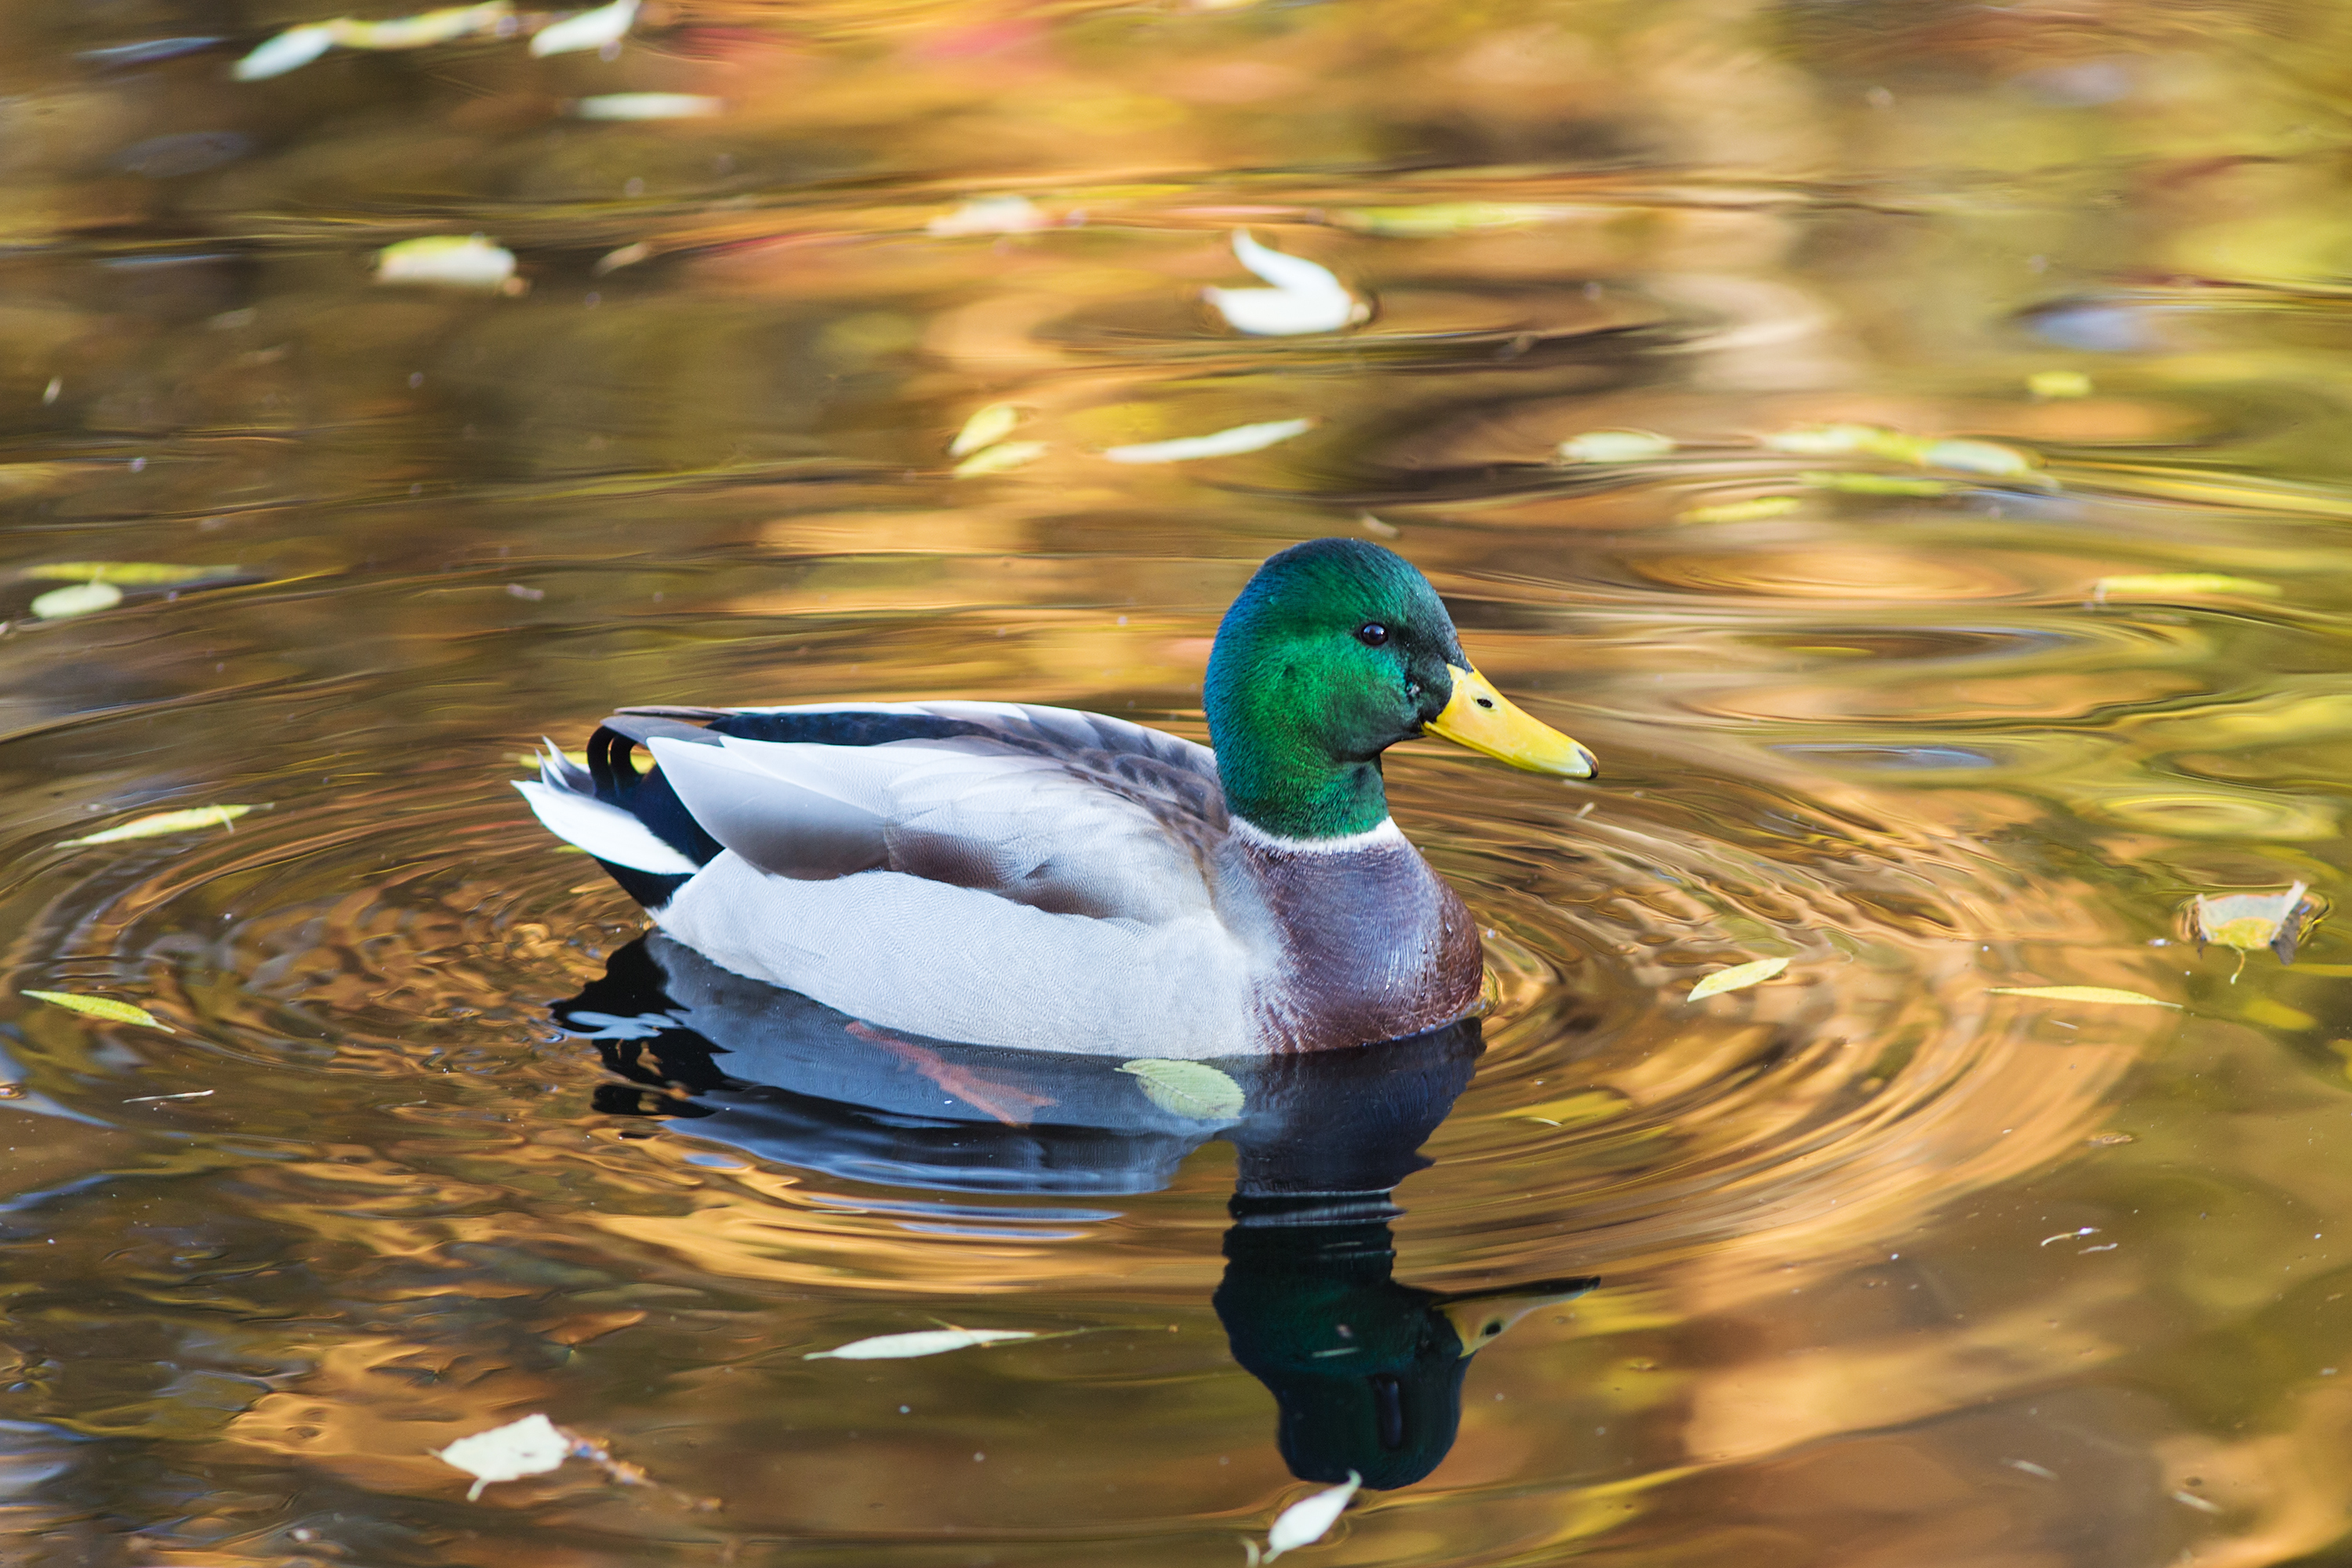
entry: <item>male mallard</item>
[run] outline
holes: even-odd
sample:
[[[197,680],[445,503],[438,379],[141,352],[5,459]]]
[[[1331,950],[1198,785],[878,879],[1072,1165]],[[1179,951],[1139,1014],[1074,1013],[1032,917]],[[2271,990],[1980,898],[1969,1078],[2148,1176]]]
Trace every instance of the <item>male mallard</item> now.
[[[1469,664],[1446,610],[1425,577],[1395,553],[1360,541],[1327,538],[1286,549],[1259,568],[1220,625],[1203,692],[1213,749],[1114,718],[1066,709],[966,701],[737,709],[628,708],[597,729],[583,770],[550,750],[539,781],[517,784],[544,825],[597,858],[668,935],[731,971],[799,993],[871,1024],[945,1040],[1126,1057],[1207,1058],[1339,1047],[1407,1037],[1463,1016],[1480,999],[1482,962],[1473,918],[1389,818],[1379,759],[1388,746],[1429,731],[1535,772],[1589,778],[1595,763],[1585,747],[1519,711]],[[629,759],[635,745],[650,751],[658,769],[639,774]]]

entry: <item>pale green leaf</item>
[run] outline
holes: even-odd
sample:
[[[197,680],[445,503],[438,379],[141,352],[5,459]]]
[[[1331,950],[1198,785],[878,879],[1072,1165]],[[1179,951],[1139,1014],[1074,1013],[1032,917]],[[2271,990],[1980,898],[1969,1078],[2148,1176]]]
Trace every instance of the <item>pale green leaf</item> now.
[[[79,1014],[109,1021],[131,1024],[153,1028],[165,1032],[175,1032],[143,1009],[131,1004],[110,998],[27,989],[21,994]]]
[[[1160,464],[1238,455],[1259,450],[1304,434],[1315,422],[1307,417],[1239,426],[1204,436],[1125,446],[1108,449],[1100,455],[1111,461],[1125,464]]]
[[[1118,1070],[1136,1077],[1145,1095],[1162,1110],[1195,1121],[1223,1121],[1238,1117],[1247,1099],[1242,1086],[1223,1070],[1202,1062],[1140,1058],[1125,1063]]]
[[[19,575],[32,580],[79,582],[102,582],[121,585],[142,586],[169,585],[202,581],[233,574],[238,569],[228,565],[194,566],[147,562],[95,562],[46,563],[25,568]]]
[[[2162,1000],[2132,991],[2095,986],[2059,985],[2030,987],[1990,987],[1990,993],[2053,1000],[2122,1005],[2142,1005],[2180,1009],[2180,1004]]]
[[[1951,492],[1954,485],[1943,480],[1859,472],[1832,472],[1810,471],[1799,474],[1799,481],[1810,487],[1857,494],[1900,496],[1940,496]]]
[[[572,112],[580,119],[610,121],[646,121],[713,117],[725,113],[727,100],[714,96],[661,92],[635,92],[594,95],[580,99],[572,105]]]
[[[1704,977],[1694,985],[1686,999],[1694,1002],[1722,994],[1752,986],[1775,977],[1788,968],[1791,961],[1788,956],[1752,961],[1713,973]]]
[[[1800,509],[1802,503],[1799,498],[1788,496],[1767,496],[1692,508],[1678,514],[1677,521],[1687,523],[1727,523],[1764,520],[1787,515]]]
[[[396,243],[379,251],[375,279],[381,284],[422,284],[490,289],[501,289],[514,275],[516,263],[513,254],[478,234],[469,236],[430,236]]]
[[[1433,237],[1464,233],[1491,232],[1532,226],[1557,218],[1571,209],[1531,204],[1463,202],[1402,206],[1383,206],[1340,210],[1330,216],[1338,225],[1363,233],[1393,237]]]
[[[529,52],[539,57],[582,50],[601,49],[622,39],[635,24],[639,7],[639,0],[613,0],[607,5],[567,16],[540,30],[531,40]]]
[[[964,1349],[1042,1337],[1033,1331],[950,1328],[870,1337],[828,1350],[806,1353],[803,1359],[837,1359],[858,1360],[918,1358]]]
[[[2311,915],[2316,911],[2305,900],[2306,885],[2299,880],[2284,891],[2268,893],[2200,894],[2192,901],[2189,913],[2192,931],[2200,944],[2215,943],[2243,952],[2270,947],[2289,963]]]
[[[42,619],[59,620],[107,610],[120,605],[123,597],[121,590],[111,584],[90,582],[52,590],[35,597],[30,605],[32,613]]]
[[[1003,442],[981,449],[957,465],[951,471],[951,477],[961,479],[1000,473],[1033,463],[1051,449],[1047,443],[1036,441]]]
[[[1927,443],[1887,427],[1854,423],[1841,423],[1823,426],[1797,427],[1764,436],[1761,443],[1770,450],[1797,456],[1818,457],[1867,456],[1905,462],[1916,462]]]
[[[1672,455],[1677,446],[1670,437],[1638,429],[1603,429],[1585,432],[1561,441],[1556,450],[1555,458],[1559,463],[1621,463],[1654,459]]]
[[[988,405],[974,412],[966,421],[950,446],[949,452],[951,457],[961,458],[997,443],[1014,429],[1021,420],[1021,408],[1014,404],[999,402]]]
[[[514,14],[511,0],[485,0],[485,3],[440,8],[408,16],[369,21],[345,17],[327,24],[337,45],[364,50],[399,50],[415,48],[495,30]]]
[[[2036,397],[2046,399],[2080,398],[2089,396],[2094,389],[2091,378],[2082,372],[2066,370],[2045,370],[2030,374],[2026,379],[2027,389]]]
[[[1995,443],[1971,439],[1942,439],[1929,442],[1919,449],[1915,459],[1920,466],[2000,478],[2019,478],[2034,474],[2039,459],[2026,451]]]
[[[80,837],[60,841],[58,847],[93,846],[165,836],[216,826],[226,826],[255,809],[251,805],[220,805],[181,809],[141,816],[119,826]]]
[[[2100,603],[2112,598],[2164,600],[2178,596],[2236,595],[2245,597],[2279,598],[2284,592],[2279,586],[2265,582],[2220,574],[2198,573],[2123,574],[2102,577],[2097,581],[2093,597]]]

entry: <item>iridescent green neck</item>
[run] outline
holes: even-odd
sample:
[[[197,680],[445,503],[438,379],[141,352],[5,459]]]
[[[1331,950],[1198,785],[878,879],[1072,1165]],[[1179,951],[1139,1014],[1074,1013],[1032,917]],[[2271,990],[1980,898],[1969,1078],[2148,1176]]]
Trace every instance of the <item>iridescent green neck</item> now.
[[[1368,831],[1387,819],[1389,811],[1377,755],[1360,761],[1332,758],[1318,741],[1285,722],[1288,705],[1304,682],[1284,680],[1248,684],[1222,705],[1212,700],[1210,724],[1229,810],[1268,833],[1293,838],[1334,838]]]

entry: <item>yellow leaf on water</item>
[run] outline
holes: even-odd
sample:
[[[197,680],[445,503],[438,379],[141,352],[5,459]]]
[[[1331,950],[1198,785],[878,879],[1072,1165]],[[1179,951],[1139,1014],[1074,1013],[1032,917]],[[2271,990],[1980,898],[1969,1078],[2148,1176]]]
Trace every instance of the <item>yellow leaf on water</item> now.
[[[1677,447],[1671,437],[1637,429],[1604,429],[1581,433],[1562,441],[1556,449],[1555,460],[1560,463],[1617,463],[1646,460],[1672,455]]]
[[[342,18],[324,25],[331,30],[335,44],[364,50],[399,50],[415,48],[494,30],[513,15],[512,0],[488,0],[481,4],[445,7],[408,16],[373,21]]]
[[[1766,520],[1789,514],[1800,509],[1802,503],[1800,498],[1789,496],[1768,496],[1692,508],[1677,514],[1676,521],[1687,523],[1725,523]]]
[[[1841,423],[1823,426],[1797,427],[1766,435],[1760,441],[1768,449],[1787,454],[1811,457],[1867,456],[1914,463],[1927,443],[1886,427],[1855,423]]]
[[[954,1328],[869,1337],[825,1351],[804,1353],[803,1359],[845,1359],[848,1360],[906,1359],[933,1355],[962,1349],[1042,1337],[1036,1331]]]
[[[1940,496],[1949,493],[1954,487],[1948,481],[1870,473],[1807,471],[1798,476],[1800,482],[1813,488],[1859,494],[1901,496]]]
[[[2094,389],[2091,378],[2082,372],[2066,370],[2045,370],[2028,374],[2025,384],[2033,396],[2045,399],[2080,398],[2089,396]]]
[[[37,596],[31,603],[30,609],[37,617],[52,620],[69,618],[114,607],[122,602],[123,595],[121,589],[110,584],[100,582],[89,582],[53,590]]]
[[[1136,1077],[1145,1096],[1160,1109],[1171,1114],[1196,1121],[1224,1121],[1239,1116],[1246,1101],[1245,1092],[1238,1082],[1220,1069],[1202,1062],[1154,1058],[1139,1058],[1123,1063],[1118,1070]]]
[[[1314,425],[1313,419],[1301,418],[1234,426],[1205,436],[1118,447],[1102,451],[1102,458],[1123,464],[1155,464],[1194,460],[1243,454],[1258,450],[1301,435]]]
[[[1791,960],[1786,957],[1753,961],[1716,972],[1706,976],[1695,984],[1685,1000],[1694,1002],[1728,992],[1753,986],[1776,976],[1788,968]]]
[[[639,0],[611,0],[610,4],[570,15],[542,28],[531,40],[529,52],[537,57],[589,49],[600,49],[619,42],[634,25],[639,7]]]
[[[143,1009],[132,1005],[110,998],[27,989],[21,994],[85,1016],[110,1021],[138,1025],[167,1032],[174,1032]]]
[[[2055,986],[2018,987],[1999,986],[1988,988],[1991,993],[2053,1000],[2123,1005],[2142,1005],[2180,1009],[2180,1004],[2162,1000],[2132,991],[2095,986],[2059,985]]]
[[[1049,444],[1038,441],[1003,442],[982,448],[955,466],[951,472],[951,478],[962,479],[1004,472],[1037,460],[1050,450]]]
[[[1971,439],[1940,439],[1924,444],[1914,459],[1919,466],[2004,478],[2025,477],[2035,473],[2039,460],[2031,453],[1995,443]]]
[[[1385,206],[1339,210],[1330,216],[1339,226],[1363,233],[1396,237],[1433,237],[1456,234],[1499,231],[1536,226],[1560,216],[1570,209],[1530,204],[1465,202],[1407,206]]]
[[[1021,420],[1021,408],[1014,404],[999,402],[984,405],[968,418],[950,446],[949,452],[951,457],[961,458],[998,442],[1012,432]]]
[[[217,826],[228,826],[232,822],[255,809],[251,805],[224,805],[188,808],[143,816],[119,826],[85,837],[60,841],[58,847],[99,845],[164,836]]]
[[[2200,894],[2192,900],[2188,912],[2191,936],[2201,946],[2210,942],[2245,952],[2269,947],[2284,963],[2293,963],[2294,952],[2319,909],[2305,897],[2307,886],[2299,879],[2284,891],[2266,893]]]
[[[161,563],[102,562],[47,563],[25,568],[19,574],[28,579],[78,582],[104,582],[119,585],[149,586],[194,582],[234,574],[237,569],[230,566],[190,566]]]
[[[2174,574],[2123,574],[2102,577],[2095,583],[2093,602],[2105,602],[2112,598],[2164,600],[2175,596],[2220,595],[2272,598],[2281,597],[2284,590],[2273,584],[2221,574],[2180,573]]]

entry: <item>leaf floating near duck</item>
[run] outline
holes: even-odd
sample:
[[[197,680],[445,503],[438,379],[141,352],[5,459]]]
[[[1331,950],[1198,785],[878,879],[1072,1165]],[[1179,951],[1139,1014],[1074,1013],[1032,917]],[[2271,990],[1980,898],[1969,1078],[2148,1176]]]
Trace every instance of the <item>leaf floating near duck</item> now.
[[[1105,450],[1100,456],[1111,461],[1125,464],[1155,464],[1195,460],[1249,453],[1291,439],[1311,428],[1315,422],[1308,417],[1234,426],[1205,436],[1118,447]]]
[[[1778,975],[1788,968],[1791,961],[1785,956],[1754,961],[1717,971],[1704,977],[1694,985],[1686,999],[1692,1002],[1759,984]]]
[[[478,234],[470,236],[429,236],[394,244],[378,253],[375,281],[381,284],[422,285],[506,291],[515,280],[516,260],[513,253]]]
[[[530,51],[535,58],[590,49],[600,50],[623,39],[634,25],[639,9],[639,0],[611,0],[611,4],[569,15],[541,29],[531,40]]]
[[[1670,437],[1637,429],[1605,429],[1583,433],[1562,441],[1556,450],[1556,460],[1561,464],[1635,462],[1671,456],[1676,449],[1676,443]]]
[[[58,847],[92,846],[167,836],[217,826],[226,827],[256,808],[249,805],[226,805],[194,807],[147,815],[111,829],[59,842]]]
[[[33,616],[45,620],[62,620],[112,608],[122,603],[123,595],[120,588],[110,583],[94,581],[49,591],[36,597],[29,605]]]
[[[2057,985],[2052,986],[2014,987],[1999,986],[1988,988],[1991,994],[2014,995],[2042,999],[2120,1005],[2140,1005],[2180,1009],[2182,1005],[2127,990],[2097,986]]]
[[[1045,1337],[1034,1331],[950,1327],[945,1329],[870,1337],[829,1350],[804,1353],[803,1359],[878,1360],[919,1358],[965,1349]]]
[[[488,1485],[550,1472],[559,1468],[574,1452],[574,1440],[541,1413],[457,1440],[445,1448],[431,1451],[446,1464],[476,1478],[467,1494],[468,1501],[477,1500]]]
[[[1345,1483],[1311,1495],[1286,1508],[1268,1531],[1267,1544],[1261,1559],[1253,1549],[1252,1562],[1272,1563],[1285,1552],[1319,1542],[1330,1530],[1362,1485],[1360,1474],[1351,1469]]]
[[[131,1024],[154,1028],[166,1033],[175,1032],[143,1009],[133,1005],[110,998],[28,989],[20,994],[79,1014],[108,1021]]]
[[[1244,267],[1273,287],[1263,289],[1207,288],[1202,294],[1234,330],[1251,336],[1286,336],[1334,331],[1369,318],[1370,307],[1353,297],[1333,273],[1313,261],[1267,248],[1244,230],[1235,230],[1233,240],[1234,252]]]
[[[2231,948],[2240,954],[2240,972],[2246,953],[2266,948],[2275,952],[2282,963],[2292,964],[2297,945],[2321,910],[2319,904],[2306,896],[2306,884],[2299,880],[2284,890],[2268,893],[2199,894],[2187,909],[2189,932],[2200,949],[2210,943]]]
[[[1123,1062],[1118,1071],[1136,1077],[1144,1094],[1160,1109],[1171,1114],[1203,1121],[1225,1121],[1239,1116],[1247,1098],[1240,1084],[1225,1072],[1202,1062],[1155,1058],[1140,1058]]]

